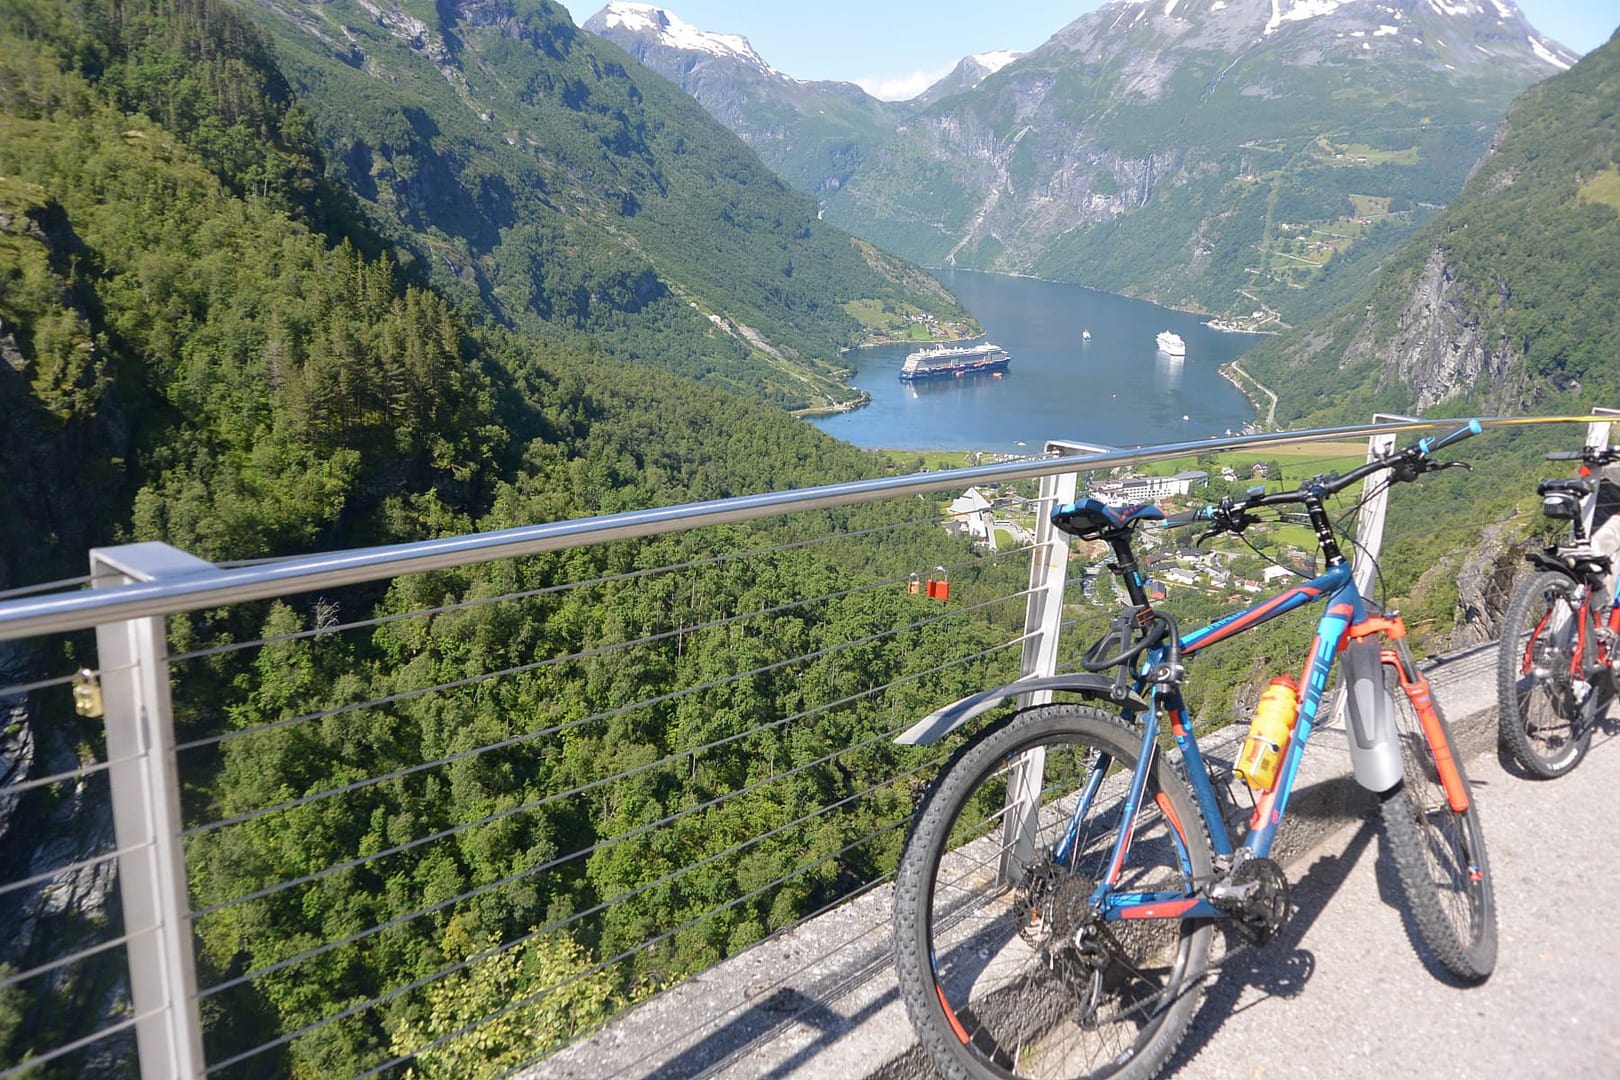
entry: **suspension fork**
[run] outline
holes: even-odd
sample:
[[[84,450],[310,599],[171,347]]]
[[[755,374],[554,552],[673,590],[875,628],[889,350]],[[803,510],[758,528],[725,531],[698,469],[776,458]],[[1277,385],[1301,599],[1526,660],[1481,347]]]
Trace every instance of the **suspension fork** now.
[[[1385,639],[1378,655],[1382,664],[1392,669],[1402,692],[1406,695],[1416,714],[1450,808],[1455,813],[1464,813],[1470,807],[1470,793],[1458,767],[1447,731],[1436,710],[1429,682],[1413,662],[1406,639],[1407,630],[1400,615],[1373,616],[1351,627],[1347,634],[1349,640],[1362,640],[1373,634],[1381,634]]]

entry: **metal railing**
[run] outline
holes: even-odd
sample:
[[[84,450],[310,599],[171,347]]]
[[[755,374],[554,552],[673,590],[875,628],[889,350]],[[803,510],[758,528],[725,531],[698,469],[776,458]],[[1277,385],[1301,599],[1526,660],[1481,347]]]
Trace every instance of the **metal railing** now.
[[[69,637],[34,656],[96,659],[75,674],[42,675],[1,655],[0,713],[7,739],[42,733],[0,793],[0,842],[24,849],[4,820],[36,811],[76,838],[0,882],[0,905],[32,913],[7,950],[31,960],[0,975],[0,1015],[42,1015],[41,1002],[102,1008],[104,1025],[0,1062],[0,1078],[61,1068],[117,1071],[132,1038],[143,1076],[381,1075],[413,1061],[429,1075],[466,1073],[468,1036],[511,1048],[513,1068],[692,970],[866,892],[887,875],[912,802],[940,754],[894,747],[891,739],[935,703],[985,682],[1058,671],[1080,584],[1044,511],[1075,496],[1079,474],[1227,451],[1370,438],[1370,453],[1402,433],[1450,428],[1456,421],[1381,418],[1375,424],[1118,450],[1054,441],[1042,458],[707,502],[395,546],[218,567],[159,543],[93,550],[89,578],[0,597],[0,641]],[[945,539],[929,493],[1036,481],[1033,543],[1005,547]],[[1363,506],[1357,546],[1375,556],[1383,526],[1381,493]],[[73,907],[71,940],[40,954],[52,905]],[[92,835],[98,813],[110,816],[111,836]]]

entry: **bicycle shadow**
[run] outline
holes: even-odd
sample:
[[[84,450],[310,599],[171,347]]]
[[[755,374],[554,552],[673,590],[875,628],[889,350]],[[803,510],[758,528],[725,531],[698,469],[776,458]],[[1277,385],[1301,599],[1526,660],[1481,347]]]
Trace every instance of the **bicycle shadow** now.
[[[1292,915],[1273,941],[1263,946],[1252,946],[1240,931],[1227,924],[1220,924],[1224,933],[1223,954],[1215,965],[1202,1002],[1181,1044],[1163,1072],[1168,1076],[1198,1056],[1216,1035],[1227,1018],[1275,998],[1297,998],[1316,971],[1316,956],[1301,944],[1333,895],[1340,889],[1367,848],[1375,843],[1380,831],[1374,818],[1363,820],[1341,852],[1319,855],[1291,886]],[[1245,1002],[1246,992],[1259,991],[1259,996]]]

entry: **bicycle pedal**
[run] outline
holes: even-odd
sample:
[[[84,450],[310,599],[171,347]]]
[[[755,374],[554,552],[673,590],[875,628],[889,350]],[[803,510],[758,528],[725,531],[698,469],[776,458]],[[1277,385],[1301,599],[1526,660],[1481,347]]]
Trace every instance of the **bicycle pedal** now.
[[[1290,888],[1285,874],[1280,865],[1270,858],[1252,857],[1241,862],[1225,879],[1209,889],[1209,901],[1218,908],[1233,914],[1237,925],[1253,944],[1259,945],[1269,942],[1286,922],[1292,908]]]

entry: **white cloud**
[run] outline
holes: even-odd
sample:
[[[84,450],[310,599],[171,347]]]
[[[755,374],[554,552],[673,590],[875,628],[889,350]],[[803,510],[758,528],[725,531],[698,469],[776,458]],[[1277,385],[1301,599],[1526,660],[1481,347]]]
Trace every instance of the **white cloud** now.
[[[882,100],[901,101],[916,97],[953,70],[955,63],[937,69],[921,70],[898,76],[857,78],[852,81],[872,96]]]

